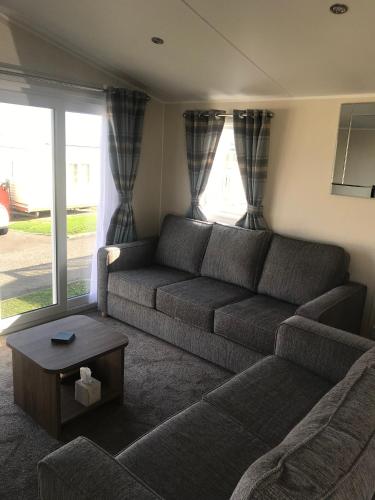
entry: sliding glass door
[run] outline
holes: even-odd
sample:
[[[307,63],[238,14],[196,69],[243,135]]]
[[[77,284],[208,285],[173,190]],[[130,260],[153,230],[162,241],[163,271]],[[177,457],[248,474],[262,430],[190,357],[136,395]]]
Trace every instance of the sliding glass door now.
[[[0,238],[0,288],[1,292],[0,317],[3,319],[44,308],[57,304],[56,256],[54,192],[53,123],[54,116],[53,110],[48,108],[5,103],[0,103],[0,162],[1,204],[8,214],[9,221]]]
[[[101,134],[103,103],[99,100],[57,94],[49,96],[4,92],[0,94],[0,325],[3,332],[14,330],[42,320],[50,319],[78,306],[88,304],[90,299],[90,287],[96,267],[93,259],[96,253],[96,211],[99,200],[99,188],[101,149]]]
[[[72,299],[90,294],[94,259],[93,255],[96,251],[96,238],[97,208],[99,201],[99,174],[101,155],[101,133],[102,119],[100,115],[72,112],[67,112],[65,116],[66,138],[66,207],[67,237],[67,293],[68,299]]]

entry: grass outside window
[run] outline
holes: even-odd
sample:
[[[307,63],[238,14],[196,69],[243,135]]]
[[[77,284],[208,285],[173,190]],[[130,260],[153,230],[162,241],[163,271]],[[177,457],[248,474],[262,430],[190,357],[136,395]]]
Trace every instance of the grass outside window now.
[[[77,235],[87,233],[91,233],[96,231],[96,213],[85,213],[81,214],[71,214],[67,215],[67,232],[68,236]],[[11,222],[9,225],[9,229],[11,230],[35,234],[47,235],[51,234],[51,217],[42,217],[33,219]]]
[[[52,288],[45,288],[47,289],[38,290],[21,296],[0,301],[0,317],[2,319],[18,315],[27,312],[50,306],[53,302],[53,297]],[[76,297],[88,294],[90,290],[90,284],[89,280],[78,280],[67,284],[67,288],[68,298]]]

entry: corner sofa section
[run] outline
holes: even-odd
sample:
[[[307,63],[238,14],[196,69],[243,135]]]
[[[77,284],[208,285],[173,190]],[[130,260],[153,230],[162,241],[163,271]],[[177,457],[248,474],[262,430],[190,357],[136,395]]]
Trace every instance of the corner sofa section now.
[[[337,246],[292,239],[266,231],[255,231],[218,224],[212,224],[170,215],[165,218],[159,238],[100,248],[98,255],[98,306],[101,311],[235,372],[239,372],[274,351],[276,329],[282,321],[296,314],[359,334],[366,289],[364,285],[348,282],[349,257],[343,249]]]
[[[375,342],[295,315],[283,323],[278,330],[275,355],[268,356],[204,396],[200,401],[169,419],[122,451],[114,458],[85,438],[79,438],[47,456],[39,465],[40,500],[70,500],[96,497],[101,498],[140,500],[158,499],[175,500],[264,500],[328,498],[340,500],[371,499],[375,491]]]

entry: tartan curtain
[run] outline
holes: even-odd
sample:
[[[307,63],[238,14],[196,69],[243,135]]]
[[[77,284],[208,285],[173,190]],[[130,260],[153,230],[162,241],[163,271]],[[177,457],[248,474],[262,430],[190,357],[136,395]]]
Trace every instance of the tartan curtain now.
[[[223,114],[225,111],[217,110],[202,111],[196,110],[189,110],[184,113],[185,121],[187,156],[191,196],[191,205],[187,213],[187,217],[199,220],[207,220],[199,206],[199,199],[206,187],[222,130],[224,125],[225,117],[217,117],[217,114]]]
[[[241,219],[237,221],[236,225],[249,229],[266,229],[267,226],[263,216],[263,208],[262,203],[267,174],[269,144],[270,128],[270,115],[268,110],[234,110],[233,115],[233,121],[235,144],[237,157],[248,206],[245,214]]]
[[[106,244],[115,244],[133,241],[137,238],[132,205],[132,197],[134,184],[136,177],[140,154],[145,107],[149,97],[142,92],[123,89],[112,88],[107,90],[106,99],[107,109],[108,131],[109,162],[119,199],[119,204],[112,216],[106,238]]]

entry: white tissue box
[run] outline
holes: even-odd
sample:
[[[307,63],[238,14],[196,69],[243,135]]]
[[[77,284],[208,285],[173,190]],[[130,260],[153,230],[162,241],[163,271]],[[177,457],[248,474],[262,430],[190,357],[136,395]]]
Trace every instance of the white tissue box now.
[[[75,383],[75,400],[85,406],[89,406],[95,403],[101,399],[101,382],[96,379],[92,377],[91,383],[85,383],[81,380],[77,380]]]

